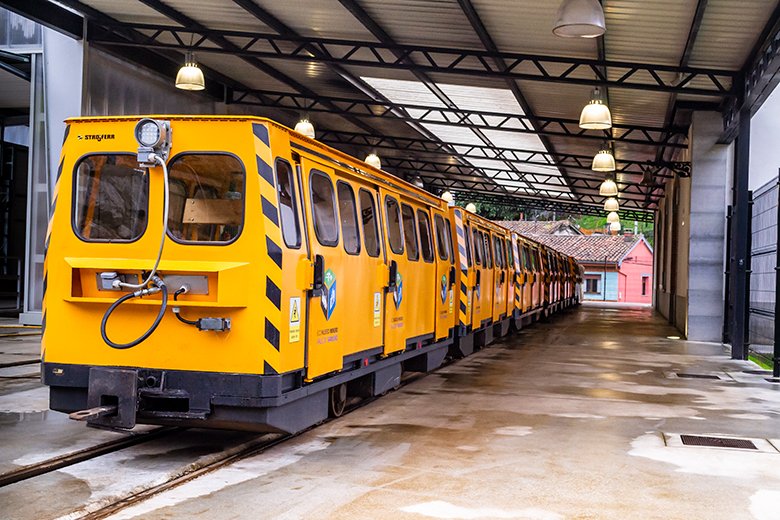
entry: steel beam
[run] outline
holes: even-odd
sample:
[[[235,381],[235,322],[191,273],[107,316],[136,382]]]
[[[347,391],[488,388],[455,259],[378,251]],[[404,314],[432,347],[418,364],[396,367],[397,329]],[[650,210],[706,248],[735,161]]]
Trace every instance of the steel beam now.
[[[733,359],[747,359],[748,355],[748,314],[749,306],[748,281],[750,266],[750,259],[749,240],[751,219],[749,185],[750,126],[750,110],[749,106],[744,106],[739,119],[739,134],[737,138],[733,188],[734,204],[734,210],[732,224],[732,266],[730,270],[733,278],[730,284],[733,288],[734,303],[732,316],[731,337],[732,350],[731,355]]]
[[[6,9],[46,27],[57,31],[77,40],[83,39],[83,27],[84,21],[82,17],[52,2],[36,0],[0,0],[0,5]]]
[[[109,46],[137,46],[149,48],[187,50],[262,59],[274,58],[311,63],[322,62],[349,66],[404,70],[416,73],[506,78],[517,80],[546,82],[663,92],[672,92],[722,98],[732,95],[732,83],[737,71],[718,69],[696,68],[611,60],[586,59],[558,56],[545,56],[444,47],[399,44],[395,43],[346,40],[311,36],[301,37],[244,31],[208,29],[199,24],[180,26],[157,24],[124,23],[106,25],[106,31],[91,41]],[[123,38],[112,38],[112,32],[131,29],[149,34],[149,42],[130,42]],[[208,42],[227,38],[236,42],[235,46],[213,45]],[[601,70],[605,67],[621,75],[616,79],[609,79]],[[495,65],[496,57],[506,62],[505,68]],[[320,51],[315,55],[306,48],[313,45]]]

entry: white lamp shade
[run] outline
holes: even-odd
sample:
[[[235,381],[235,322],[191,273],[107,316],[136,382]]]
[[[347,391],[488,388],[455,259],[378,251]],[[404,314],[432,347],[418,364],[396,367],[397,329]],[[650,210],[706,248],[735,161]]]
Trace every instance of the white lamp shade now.
[[[465,209],[470,212],[472,213],[476,213],[477,212],[477,208],[475,204],[473,203],[468,203]]]
[[[621,229],[621,224],[618,222],[612,222],[614,223],[610,223],[610,231],[614,233],[616,233],[620,231]]]
[[[369,153],[371,154],[367,155],[364,162],[377,169],[381,169],[381,161],[379,157],[375,154],[373,153]]]
[[[580,128],[591,130],[601,130],[610,129],[612,125],[611,113],[607,105],[601,99],[592,99],[582,110],[579,124]]]
[[[452,205],[454,201],[454,198],[452,193],[448,191],[443,192],[440,197],[450,205]]]
[[[592,164],[592,170],[599,172],[610,172],[616,170],[616,165],[614,157],[608,149],[601,149],[594,157]]]
[[[176,88],[195,91],[203,90],[205,86],[204,76],[202,71],[194,61],[188,61],[178,71],[175,84]]]
[[[553,28],[553,33],[558,36],[563,37],[571,37],[594,38],[602,35],[606,32],[606,27],[604,13],[601,5],[598,0],[563,0],[559,8]]]
[[[605,179],[605,181],[601,184],[599,192],[600,196],[609,197],[614,197],[618,195],[618,188],[616,184],[613,180],[609,179]]]
[[[618,213],[613,211],[608,214],[607,218],[607,222],[611,224],[619,222],[619,217]]]
[[[617,199],[613,197],[610,197],[605,201],[604,210],[610,212],[615,212],[619,210],[619,204]]]
[[[297,123],[295,127],[295,131],[304,135],[314,140],[315,136],[315,132],[314,127],[311,122],[307,119],[302,119]]]

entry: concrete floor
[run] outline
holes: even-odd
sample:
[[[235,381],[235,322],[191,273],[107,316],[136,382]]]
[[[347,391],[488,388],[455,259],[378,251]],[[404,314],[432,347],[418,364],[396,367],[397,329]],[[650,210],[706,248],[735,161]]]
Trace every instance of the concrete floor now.
[[[209,474],[123,511],[111,518],[275,518],[468,519],[487,518],[543,520],[570,519],[780,519],[780,385],[768,383],[752,363],[731,361],[722,346],[666,339],[677,333],[647,309],[615,309],[584,307],[528,329],[468,358],[408,385],[340,419],[314,429],[271,450]],[[723,435],[754,439],[758,450],[682,447],[677,434]],[[94,489],[100,481],[83,468],[51,480],[51,487],[77,479],[83,484],[82,505],[107,495]],[[116,469],[136,487],[140,479],[160,477],[139,461],[150,460],[148,454],[128,463],[127,454]],[[19,485],[0,494],[0,504],[26,503],[46,490],[41,484]],[[67,508],[29,511],[30,518],[51,518],[73,511]],[[679,378],[677,373],[719,375],[719,380]]]

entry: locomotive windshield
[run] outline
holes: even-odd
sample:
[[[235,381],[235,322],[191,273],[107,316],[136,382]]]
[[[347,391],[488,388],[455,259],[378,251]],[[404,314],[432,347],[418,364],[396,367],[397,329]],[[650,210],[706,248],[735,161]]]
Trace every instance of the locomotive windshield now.
[[[78,236],[84,241],[134,241],[142,235],[147,225],[149,191],[148,184],[148,171],[144,168],[139,168],[135,155],[105,154],[97,154],[84,157],[77,163],[74,200],[74,227]]]

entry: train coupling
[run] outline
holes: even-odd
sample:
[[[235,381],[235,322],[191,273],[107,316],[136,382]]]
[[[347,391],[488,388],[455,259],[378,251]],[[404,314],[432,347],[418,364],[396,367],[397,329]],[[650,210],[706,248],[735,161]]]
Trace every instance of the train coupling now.
[[[68,415],[71,420],[82,421],[89,421],[104,417],[116,415],[117,411],[117,405],[106,405],[73,412]]]
[[[87,409],[69,413],[69,419],[87,422],[88,426],[126,430],[132,429],[136,424],[137,402],[137,381],[138,375],[136,370],[101,367],[90,367],[87,400]]]

